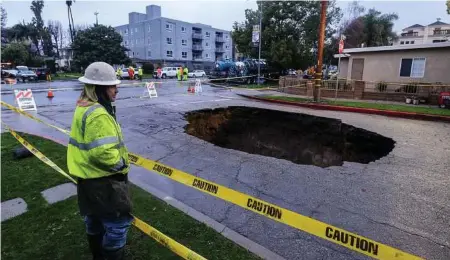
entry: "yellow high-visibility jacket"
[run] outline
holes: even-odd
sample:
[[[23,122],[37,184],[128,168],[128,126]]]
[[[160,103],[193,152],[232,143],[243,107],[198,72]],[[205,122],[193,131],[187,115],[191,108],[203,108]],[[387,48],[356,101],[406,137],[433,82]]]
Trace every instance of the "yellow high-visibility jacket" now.
[[[121,128],[114,118],[110,115],[102,105],[95,103],[79,102],[74,114],[69,141],[67,156],[67,163],[70,174],[83,179],[93,179],[116,174],[127,174],[129,171],[129,165],[128,152],[123,142],[123,138]]]
[[[143,74],[143,70],[144,69],[140,68],[138,70],[138,75],[142,76]]]

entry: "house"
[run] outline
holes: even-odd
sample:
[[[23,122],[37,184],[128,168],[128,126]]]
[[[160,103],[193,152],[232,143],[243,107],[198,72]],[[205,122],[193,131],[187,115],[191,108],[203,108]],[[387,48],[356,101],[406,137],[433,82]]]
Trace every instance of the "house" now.
[[[415,24],[406,28],[402,30],[402,32],[394,44],[395,45],[421,44],[436,43],[449,41],[450,35],[450,24],[442,22],[438,19],[437,21],[428,25],[424,26],[419,24]]]
[[[450,83],[450,42],[441,42],[439,43],[416,44],[375,47],[344,49],[343,53],[334,55],[335,58],[341,57],[339,71],[339,77],[358,80],[380,82],[378,81],[391,82],[434,82]]]
[[[59,59],[56,60],[57,65],[58,63],[59,68],[61,68],[65,67],[70,68],[73,57],[73,54],[72,49],[68,48],[62,48],[58,51],[60,52],[60,56]]]

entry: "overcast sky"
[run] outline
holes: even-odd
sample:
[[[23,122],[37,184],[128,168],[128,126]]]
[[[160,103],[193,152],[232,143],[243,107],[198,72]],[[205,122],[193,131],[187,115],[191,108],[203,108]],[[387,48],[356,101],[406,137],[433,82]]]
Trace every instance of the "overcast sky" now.
[[[128,23],[128,12],[138,12],[145,13],[145,6],[151,4],[161,5],[162,11],[162,16],[175,19],[183,20],[188,22],[209,24],[216,28],[231,30],[234,21],[244,21],[245,17],[244,13],[245,9],[257,9],[256,1],[247,0],[237,0],[221,1],[217,0],[201,1],[124,1],[86,1],[76,0],[72,7],[72,11],[75,24],[93,24],[95,21],[94,11],[98,11],[99,23],[115,26]],[[450,16],[446,12],[445,0],[440,1],[360,1],[362,5],[367,8],[374,8],[384,13],[396,12],[399,16],[394,28],[397,32],[404,28],[417,23],[425,25],[435,22],[437,18],[441,18],[442,22],[450,23]],[[7,12],[7,25],[11,26],[22,20],[26,22],[31,21],[32,13],[29,7],[32,1],[14,0],[3,0],[3,5]],[[64,27],[68,27],[67,9],[64,0],[54,0],[52,1],[46,0],[43,15],[44,20],[59,20],[63,23]],[[344,9],[348,6],[349,1],[338,1],[338,6]]]

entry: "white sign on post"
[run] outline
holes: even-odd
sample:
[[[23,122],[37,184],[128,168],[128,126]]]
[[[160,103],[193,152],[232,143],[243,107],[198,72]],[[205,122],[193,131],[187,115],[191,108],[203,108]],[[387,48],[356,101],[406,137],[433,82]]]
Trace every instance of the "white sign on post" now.
[[[148,97],[152,98],[154,97],[156,98],[157,96],[158,98],[157,93],[154,82],[148,82],[150,83],[146,83],[146,91],[144,91],[144,96],[142,97],[147,97],[146,94],[148,94]]]
[[[195,93],[199,93],[203,91],[202,90],[201,82],[198,78],[195,83]]]
[[[31,89],[26,89],[28,90],[14,90],[15,95],[15,99],[18,105],[20,110],[32,110],[37,111],[36,103],[35,102]]]

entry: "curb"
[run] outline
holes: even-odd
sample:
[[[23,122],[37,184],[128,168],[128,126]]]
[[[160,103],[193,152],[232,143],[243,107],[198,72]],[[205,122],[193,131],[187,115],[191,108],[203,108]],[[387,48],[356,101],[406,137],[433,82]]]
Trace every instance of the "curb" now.
[[[284,258],[266,248],[230,229],[224,225],[218,222],[206,215],[181,202],[176,199],[169,196],[165,193],[160,190],[149,185],[144,183],[136,183],[130,178],[131,182],[148,192],[154,196],[162,200],[173,207],[174,207],[183,212],[191,217],[213,229],[225,237],[244,248],[258,256],[264,259],[273,260],[286,260]]]
[[[251,96],[242,94],[236,94],[246,98],[253,99],[266,102],[289,105],[314,109],[321,110],[326,110],[346,112],[350,112],[368,114],[373,114],[392,117],[421,120],[434,121],[443,122],[441,121],[450,122],[450,116],[445,116],[424,114],[408,112],[404,112],[388,110],[383,110],[364,108],[349,107],[328,105],[321,104],[305,103],[299,103],[287,101],[277,100],[273,100],[255,96]]]

